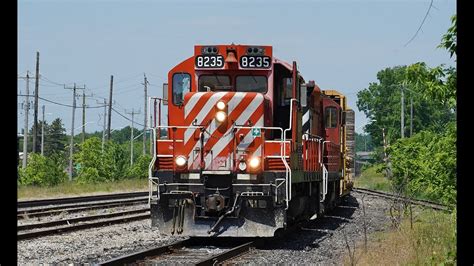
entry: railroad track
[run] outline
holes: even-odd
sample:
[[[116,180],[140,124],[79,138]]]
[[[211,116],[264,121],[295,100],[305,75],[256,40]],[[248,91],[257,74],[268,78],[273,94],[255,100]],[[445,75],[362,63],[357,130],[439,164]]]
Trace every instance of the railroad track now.
[[[397,200],[401,200],[412,204],[426,207],[431,208],[436,210],[449,211],[449,207],[448,206],[437,203],[431,201],[416,199],[409,198],[390,193],[370,189],[360,188],[353,188],[352,191],[365,194],[372,195],[389,199]]]
[[[143,204],[147,203],[148,197],[148,192],[134,192],[130,193],[123,193],[78,197],[63,198],[18,202],[17,219],[20,220],[29,218],[56,215],[64,213],[73,213],[97,209],[104,209],[125,206]],[[145,208],[114,212],[105,214],[82,216],[84,217],[67,218],[44,222],[36,223],[25,223],[17,226],[17,240],[29,239],[54,234],[97,227],[114,224],[146,219],[150,218],[149,207]]]
[[[150,217],[149,208],[144,208],[136,210],[117,212],[106,214],[64,219],[49,222],[19,225],[18,230],[17,239],[20,240],[35,238],[43,236],[55,234],[92,228],[108,225],[122,223],[139,220],[149,219]],[[40,229],[42,228],[48,228],[46,229]]]
[[[144,204],[148,201],[148,197],[138,197],[140,198],[123,199],[117,200],[113,200],[98,202],[94,202],[76,203],[57,205],[34,208],[22,209],[18,209],[17,214],[17,219],[19,220],[27,218],[40,217],[60,214],[65,212],[70,213],[79,212],[89,210],[109,208],[123,206],[135,205],[140,204]]]
[[[60,198],[46,199],[38,200],[22,201],[18,201],[17,208],[28,208],[41,206],[54,205],[61,205],[70,203],[74,203],[98,201],[110,200],[119,199],[132,198],[148,196],[148,192],[130,192],[126,193],[119,193],[98,195],[88,196],[72,197]]]
[[[165,264],[169,263],[178,264],[211,265],[215,265],[243,254],[249,251],[257,246],[261,245],[262,240],[245,239],[199,238],[191,238],[162,246],[152,248],[126,255],[104,262],[98,265],[113,265],[136,264],[148,265],[149,264]]]

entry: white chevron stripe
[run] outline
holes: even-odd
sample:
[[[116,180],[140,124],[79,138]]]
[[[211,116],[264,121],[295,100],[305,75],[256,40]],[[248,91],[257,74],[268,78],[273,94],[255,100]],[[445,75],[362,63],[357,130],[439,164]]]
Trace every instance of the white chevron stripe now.
[[[237,125],[243,125],[251,116],[257,109],[259,106],[263,101],[263,96],[259,94],[257,94],[257,95],[252,101],[239,116],[236,120],[235,123]],[[221,138],[212,148],[213,151],[216,156],[224,149],[224,147],[228,145],[230,139],[230,134],[229,134],[229,138]],[[227,134],[230,132],[231,128],[229,128],[226,132],[225,134]],[[206,157],[206,162],[210,159]],[[263,119],[261,124],[263,125]],[[256,124],[259,125],[260,127],[260,124]],[[207,156],[210,157],[210,155]]]
[[[216,102],[224,96],[227,92],[218,92],[214,94],[213,94],[206,103],[200,111],[196,117],[197,121],[196,123],[198,124],[202,124],[204,119],[212,108],[215,106]],[[185,130],[184,137],[184,143],[187,143],[195,131],[195,129],[194,129],[189,128]],[[202,97],[204,93],[200,93]]]
[[[214,157],[218,156],[223,149],[228,145],[231,140],[232,142],[232,136],[230,133],[228,138],[221,138],[212,148]],[[244,138],[238,145],[238,149],[245,150],[251,144],[253,140],[252,132],[250,129],[249,131]],[[263,126],[263,113],[262,115],[256,123],[255,126]],[[210,154],[208,154],[205,158],[206,166],[209,166],[211,162],[210,163],[211,159]],[[246,119],[242,118],[242,120],[247,121],[250,116]],[[226,134],[230,132],[230,128],[226,133]],[[240,119],[242,116],[238,118]],[[241,124],[244,122],[240,123]]]
[[[184,114],[185,119],[187,118],[190,112],[191,112],[198,101],[204,93],[198,93],[200,92],[193,94],[189,100],[185,105],[185,116]]]
[[[227,110],[230,115],[238,105],[244,98],[245,97],[245,93],[241,92],[236,92],[232,97],[227,104]],[[206,131],[210,133],[211,134],[204,134],[204,145],[205,145],[211,136],[219,126],[218,122],[214,119],[213,119],[211,123],[207,126]],[[188,157],[192,160],[193,151],[200,145],[199,142],[196,142],[190,152],[188,156]],[[197,164],[199,160],[195,160],[197,161],[190,165],[188,166],[191,168],[197,168]],[[185,140],[186,138],[186,131],[185,133]],[[254,98],[254,99],[258,97],[258,96]]]
[[[260,156],[261,157],[262,156],[261,151],[262,153],[261,148],[262,144],[254,151],[253,156]]]

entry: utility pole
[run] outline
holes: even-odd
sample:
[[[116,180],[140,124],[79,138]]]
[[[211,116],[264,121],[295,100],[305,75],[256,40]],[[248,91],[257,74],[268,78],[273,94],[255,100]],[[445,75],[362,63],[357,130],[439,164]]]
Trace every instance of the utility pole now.
[[[76,83],[74,83],[74,87],[72,88],[64,88],[67,89],[73,89],[73,99],[72,118],[71,132],[70,145],[70,150],[69,169],[69,180],[72,181],[73,171],[73,163],[74,143],[74,121],[75,117],[76,101],[76,90],[79,89],[85,89],[85,85],[83,88],[78,88],[76,87]]]
[[[132,112],[127,112],[127,114],[131,114],[132,118],[131,131],[131,135],[130,139],[131,143],[131,155],[130,159],[131,167],[133,164],[133,153],[134,155],[133,148],[133,139],[134,131],[134,115],[136,114],[140,114],[140,112],[135,112],[132,108]]]
[[[86,97],[92,97],[93,95],[94,94],[89,95],[85,95],[85,93],[83,90],[83,94],[82,115],[82,143],[84,143],[85,139],[85,127],[86,121],[85,123],[86,110],[86,106],[85,101]],[[85,89],[85,86],[84,87]]]
[[[113,83],[113,75],[111,75],[110,86],[109,102],[108,119],[107,137],[107,140],[110,140],[111,126],[111,117],[112,101]]]
[[[384,130],[384,128],[382,128],[383,141],[384,151],[384,162],[385,162],[387,166],[386,171],[387,176],[389,179],[393,176],[392,175],[391,163],[386,151],[388,147],[388,146]]]
[[[24,107],[25,109],[25,115],[23,141],[23,157],[22,168],[25,169],[27,165],[27,155],[28,131],[28,126],[29,106],[29,77],[29,71],[27,71],[26,80],[26,102]]]
[[[410,94],[410,137],[412,136],[413,132],[413,98]]]
[[[146,153],[146,134],[147,116],[147,84],[148,82],[145,73],[144,74],[144,84],[143,82],[144,88],[144,118],[143,137],[143,155],[147,154]]]
[[[41,155],[44,156],[44,132],[45,116],[45,105],[43,105],[42,108],[42,126],[41,143]]]
[[[34,111],[34,115],[33,134],[33,145],[32,152],[34,153],[36,152],[37,138],[38,114],[38,103],[39,83],[39,52],[37,52],[36,61],[36,67],[35,86],[35,94]]]
[[[106,127],[107,123],[106,125],[107,110],[107,106],[106,99],[103,99],[104,108],[103,119],[103,125],[102,142],[102,153],[104,150],[105,137]],[[96,102],[99,103],[99,101]]]
[[[404,97],[404,89],[402,85],[401,90],[401,138],[404,138],[404,112],[405,108]]]
[[[85,93],[83,90],[83,95],[82,112],[82,143],[84,143],[85,139]]]

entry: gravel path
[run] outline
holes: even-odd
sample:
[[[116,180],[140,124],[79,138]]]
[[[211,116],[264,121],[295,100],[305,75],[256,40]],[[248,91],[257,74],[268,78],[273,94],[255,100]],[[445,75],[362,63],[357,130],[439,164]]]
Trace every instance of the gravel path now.
[[[152,229],[150,220],[145,220],[67,233],[60,235],[47,236],[35,239],[18,241],[18,264],[63,263],[96,263],[151,247],[170,243],[182,238],[162,236],[157,229]],[[351,196],[347,197],[343,204],[325,217],[312,222],[284,239],[277,239],[263,249],[255,250],[232,261],[232,263],[243,264],[325,264],[341,264],[342,257],[347,254],[347,250],[343,232],[347,235],[352,249],[352,241],[363,241],[363,218],[361,200],[362,195],[354,192]],[[389,205],[385,200],[371,196],[365,196],[365,202],[367,229],[368,233],[385,229],[389,221],[386,215]]]

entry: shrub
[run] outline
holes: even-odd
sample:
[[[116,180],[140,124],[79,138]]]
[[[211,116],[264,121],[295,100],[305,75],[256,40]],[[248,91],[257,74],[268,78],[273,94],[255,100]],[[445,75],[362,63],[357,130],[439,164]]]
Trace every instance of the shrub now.
[[[124,151],[119,146],[112,141],[107,142],[104,146],[104,150],[102,152],[102,147],[101,140],[95,136],[86,140],[84,143],[80,144],[80,151],[75,156],[75,162],[81,165],[77,178],[78,182],[85,183],[104,181],[113,181],[125,177],[125,165],[126,161]]]
[[[134,163],[127,171],[127,177],[136,178],[147,178],[148,176],[148,170],[151,159],[151,156],[147,155],[140,155],[136,161]]]
[[[59,184],[67,179],[67,175],[62,165],[55,160],[32,152],[29,156],[27,167],[24,169],[19,168],[20,184],[25,185],[53,186]]]
[[[447,130],[441,134],[428,131],[423,131],[414,135],[413,137],[399,140],[389,149],[392,164],[393,178],[394,185],[400,190],[406,189],[410,194],[416,195],[447,204],[455,204],[456,200],[456,128],[454,123],[446,126]]]

